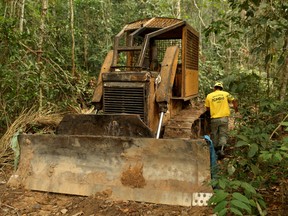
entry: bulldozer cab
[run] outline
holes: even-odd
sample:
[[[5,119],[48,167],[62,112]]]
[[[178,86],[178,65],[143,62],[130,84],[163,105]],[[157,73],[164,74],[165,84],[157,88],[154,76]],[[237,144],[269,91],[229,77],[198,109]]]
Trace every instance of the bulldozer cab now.
[[[180,111],[184,103],[197,96],[198,96],[198,69],[199,47],[199,35],[187,22],[182,20],[169,18],[154,18],[150,19],[144,19],[127,24],[115,37],[113,50],[107,56],[105,60],[98,79],[98,85],[94,93],[92,101],[98,109],[103,109],[104,114],[125,113],[139,115],[145,124],[155,133],[159,120],[159,113],[163,110],[166,112],[165,119],[169,119]]]
[[[186,99],[194,96],[198,94],[198,69],[199,47],[199,34],[185,21],[176,19],[160,18],[151,18],[153,19],[142,20],[131,23],[124,27],[120,33],[115,38],[112,68],[116,69],[116,68],[127,65],[127,70],[143,69],[160,72],[166,49],[171,46],[177,46],[179,50],[176,72],[176,79],[173,85],[173,89],[172,96]],[[123,62],[119,61],[119,56],[121,60],[125,59]]]

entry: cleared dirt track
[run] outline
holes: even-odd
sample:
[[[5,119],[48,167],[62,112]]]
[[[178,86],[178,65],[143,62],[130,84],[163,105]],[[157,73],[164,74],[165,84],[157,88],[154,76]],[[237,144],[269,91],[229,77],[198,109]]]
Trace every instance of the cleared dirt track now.
[[[193,215],[198,216],[210,215],[211,211],[206,207],[187,207],[163,205],[125,201],[117,201],[109,199],[110,194],[109,191],[102,192],[89,197],[74,196],[58,194],[38,192],[21,189],[15,189],[7,187],[6,183],[9,177],[12,173],[13,168],[7,167],[0,172],[0,215],[3,216],[48,216],[52,215],[87,216],[101,216],[130,215],[137,216],[144,215],[163,216],[178,215],[189,216]]]

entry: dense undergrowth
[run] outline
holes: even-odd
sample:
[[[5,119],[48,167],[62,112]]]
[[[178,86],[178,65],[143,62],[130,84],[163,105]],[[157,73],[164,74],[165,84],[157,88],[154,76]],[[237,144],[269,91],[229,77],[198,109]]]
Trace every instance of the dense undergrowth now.
[[[215,194],[210,202],[214,207],[214,211],[221,215],[231,214],[236,215],[267,215],[267,207],[273,203],[268,203],[262,193],[263,191],[267,192],[274,187],[279,187],[283,181],[286,185],[288,176],[288,142],[287,125],[288,125],[287,112],[288,102],[278,102],[280,101],[271,99],[263,99],[251,106],[251,110],[242,109],[242,118],[237,120],[235,130],[230,133],[231,137],[228,158],[222,161],[219,167],[218,177],[212,183],[215,189]],[[284,207],[285,197],[278,197],[280,201]],[[281,212],[282,206],[278,206]]]

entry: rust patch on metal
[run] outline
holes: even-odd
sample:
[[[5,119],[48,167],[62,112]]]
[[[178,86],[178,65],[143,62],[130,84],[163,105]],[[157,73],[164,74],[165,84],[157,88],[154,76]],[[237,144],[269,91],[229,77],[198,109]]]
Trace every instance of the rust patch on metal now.
[[[121,178],[121,183],[125,186],[131,187],[134,188],[143,188],[146,184],[145,178],[143,176],[143,164],[141,163],[139,163],[134,166],[131,166],[131,165],[124,171],[123,172]]]

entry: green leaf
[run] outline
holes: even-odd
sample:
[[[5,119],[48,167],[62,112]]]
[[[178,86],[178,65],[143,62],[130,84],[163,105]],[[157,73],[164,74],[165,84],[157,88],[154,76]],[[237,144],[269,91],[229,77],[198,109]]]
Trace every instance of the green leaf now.
[[[277,61],[278,64],[281,65],[285,62],[285,58],[282,54]]]
[[[231,203],[234,207],[246,210],[248,213],[251,213],[251,207],[250,205],[246,205],[244,202],[237,200],[232,200]]]
[[[258,145],[256,144],[252,144],[250,147],[249,151],[248,152],[248,157],[252,158],[254,155],[255,157],[255,155],[258,151]]]
[[[287,151],[288,151],[288,147],[286,146],[282,146],[281,145],[280,150]]]
[[[246,136],[242,135],[237,135],[238,138],[244,141],[249,142],[249,140]]]
[[[214,212],[219,212],[226,207],[226,206],[228,202],[225,200],[224,200],[220,202],[214,207],[213,211],[214,209]]]
[[[263,161],[267,161],[271,159],[272,157],[272,153],[271,153],[267,151],[261,151],[261,155],[259,156],[261,160],[262,158]]]
[[[236,215],[243,216],[243,215],[238,209],[231,207],[230,209],[232,213],[234,213]]]
[[[243,195],[238,192],[234,192],[232,195],[232,197],[238,200],[248,204],[250,205],[250,202],[247,197]]]
[[[239,164],[242,166],[243,166],[247,165],[248,161],[247,160],[243,158],[244,159],[239,160]]]
[[[211,204],[215,203],[216,204],[222,201],[227,198],[228,194],[228,193],[223,190],[216,190],[213,196],[210,198],[209,203]]]
[[[256,194],[256,191],[254,187],[253,186],[246,182],[242,182],[241,187],[246,190],[247,193],[252,194]]]
[[[250,167],[254,175],[258,175],[260,171],[260,169],[255,165],[254,164],[250,164]]]
[[[281,154],[286,160],[288,158],[288,154],[284,152],[282,152]]]
[[[259,203],[261,207],[266,208],[266,204],[264,200],[258,199],[258,203]]]
[[[256,202],[252,199],[249,200],[251,206],[256,207],[257,207],[256,204]]]
[[[247,146],[250,144],[244,141],[241,140],[237,142],[235,146],[238,147]]]
[[[227,188],[226,187],[226,182],[224,180],[220,179],[219,180],[219,186],[223,189]]]
[[[227,210],[229,209],[226,208],[222,209],[220,212],[219,211],[217,216],[225,216],[227,212]]]
[[[283,126],[287,126],[288,128],[288,122],[281,122],[282,127]]]
[[[231,188],[235,189],[236,191],[238,189],[241,184],[241,182],[237,180],[230,182],[231,186]]]
[[[279,162],[282,161],[283,158],[282,157],[280,153],[278,152],[277,151],[274,155],[275,160]]]

